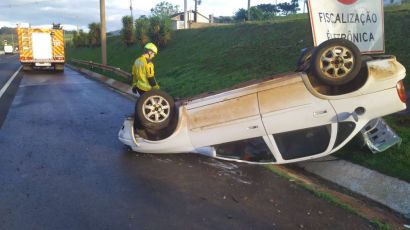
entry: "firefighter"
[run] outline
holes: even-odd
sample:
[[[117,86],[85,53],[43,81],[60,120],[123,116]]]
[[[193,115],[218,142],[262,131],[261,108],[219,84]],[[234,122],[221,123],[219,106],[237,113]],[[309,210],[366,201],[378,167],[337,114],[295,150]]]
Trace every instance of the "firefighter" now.
[[[144,47],[144,53],[138,58],[135,61],[132,68],[132,73],[133,79],[132,86],[132,90],[135,94],[138,92],[140,96],[146,92],[152,89],[159,89],[159,86],[154,76],[154,66],[151,60],[158,54],[158,49],[155,44],[151,43],[147,43]]]

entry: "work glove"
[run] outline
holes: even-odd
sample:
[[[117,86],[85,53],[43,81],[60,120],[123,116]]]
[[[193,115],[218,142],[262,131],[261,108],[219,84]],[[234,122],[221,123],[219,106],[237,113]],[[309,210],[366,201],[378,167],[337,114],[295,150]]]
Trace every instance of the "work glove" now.
[[[137,94],[137,87],[135,86],[132,87],[132,92],[135,94]]]

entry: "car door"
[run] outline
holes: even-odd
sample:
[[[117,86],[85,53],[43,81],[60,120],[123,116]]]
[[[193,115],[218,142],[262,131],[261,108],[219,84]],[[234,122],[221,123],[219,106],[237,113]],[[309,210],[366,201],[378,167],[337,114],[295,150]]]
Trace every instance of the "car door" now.
[[[187,105],[187,113],[191,142],[194,147],[212,146],[217,144],[252,138],[266,135],[260,116],[256,89],[252,88],[235,90],[212,96],[203,98],[192,102]]]
[[[272,146],[272,151],[278,163],[285,163],[323,156],[330,153],[335,142],[337,134],[337,118],[336,113],[329,101],[318,98],[312,95],[307,89],[301,79],[297,78],[289,78],[288,84],[273,85],[269,88],[258,91],[259,106],[262,120]]]

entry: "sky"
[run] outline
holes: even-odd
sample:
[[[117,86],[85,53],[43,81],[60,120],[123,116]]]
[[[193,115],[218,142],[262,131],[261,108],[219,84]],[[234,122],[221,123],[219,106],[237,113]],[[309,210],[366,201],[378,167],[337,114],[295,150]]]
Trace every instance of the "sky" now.
[[[87,30],[88,24],[100,21],[99,0],[0,0],[0,26],[15,27],[17,23],[28,23],[33,26],[50,26],[53,22],[61,23],[66,30],[82,29]],[[136,18],[142,15],[150,15],[150,9],[164,0],[105,0],[106,10],[106,17],[107,31],[114,31],[122,28],[121,18],[125,15],[130,15],[130,1],[132,2],[133,8],[133,15]],[[248,0],[202,0],[202,4],[198,6],[198,11],[205,16],[212,14],[215,16],[232,16],[240,8],[247,8]],[[290,2],[290,0],[251,0],[251,6],[262,4],[274,4],[282,2]],[[175,5],[179,5],[181,12],[184,8],[184,0],[166,0],[166,1]],[[187,0],[189,10],[194,8],[194,0]]]

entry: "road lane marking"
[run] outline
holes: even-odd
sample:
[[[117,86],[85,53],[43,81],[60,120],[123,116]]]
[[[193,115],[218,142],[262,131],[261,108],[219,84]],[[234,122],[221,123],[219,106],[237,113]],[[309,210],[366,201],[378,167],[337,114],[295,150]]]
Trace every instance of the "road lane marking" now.
[[[6,83],[2,89],[0,91],[0,99],[1,99],[3,95],[6,91],[10,85],[16,77],[22,68],[22,66],[19,67],[19,68],[13,75]]]

